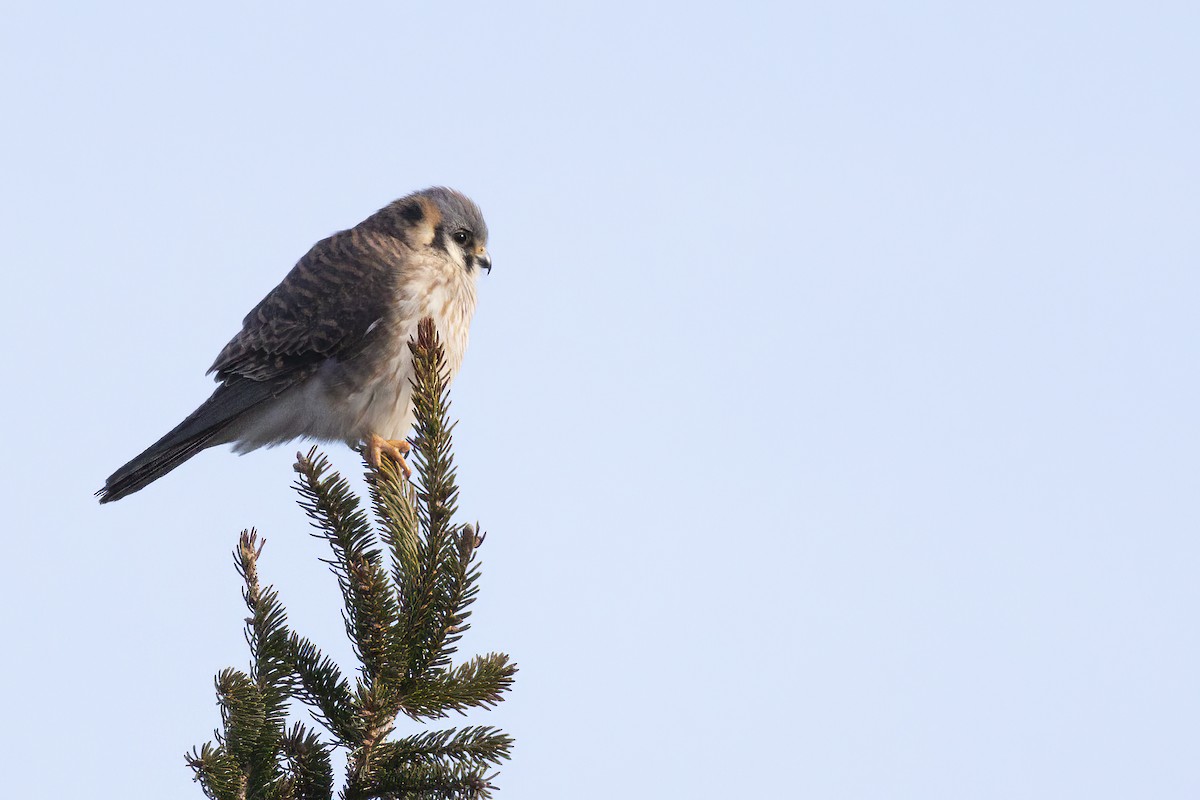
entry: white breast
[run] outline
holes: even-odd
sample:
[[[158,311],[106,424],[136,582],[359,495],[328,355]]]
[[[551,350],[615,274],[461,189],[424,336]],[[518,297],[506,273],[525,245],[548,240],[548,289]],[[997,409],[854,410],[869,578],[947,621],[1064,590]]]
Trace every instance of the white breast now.
[[[408,284],[399,308],[402,323],[398,331],[399,347],[393,348],[393,356],[380,372],[377,382],[351,398],[351,404],[356,406],[357,439],[373,433],[388,439],[401,439],[408,435],[414,422],[411,398],[412,365],[411,352],[405,343],[415,337],[420,319],[432,317],[443,346],[451,381],[461,366],[469,339],[469,327],[476,303],[475,276],[454,265],[447,271],[445,262],[439,260],[416,273]]]

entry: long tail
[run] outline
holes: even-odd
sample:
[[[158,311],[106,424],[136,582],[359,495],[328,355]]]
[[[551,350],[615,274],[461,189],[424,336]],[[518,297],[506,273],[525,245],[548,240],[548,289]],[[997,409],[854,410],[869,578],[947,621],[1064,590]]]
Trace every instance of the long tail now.
[[[218,387],[212,396],[182,422],[139,455],[113,473],[96,494],[102,504],[118,500],[139,490],[178,467],[204,449],[229,441],[221,436],[242,414],[279,392],[280,386],[249,380],[244,380]]]

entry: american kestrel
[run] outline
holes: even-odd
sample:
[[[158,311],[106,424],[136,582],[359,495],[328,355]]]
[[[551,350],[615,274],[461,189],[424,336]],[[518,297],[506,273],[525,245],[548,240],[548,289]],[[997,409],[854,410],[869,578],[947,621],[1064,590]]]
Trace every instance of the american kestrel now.
[[[219,384],[213,395],[173,430],[108,478],[98,495],[102,504],[136,492],[206,448],[231,442],[237,454],[301,437],[362,446],[368,461],[377,466],[384,455],[397,459],[405,472],[406,436],[414,422],[411,395],[412,362],[408,343],[422,318],[432,317],[442,342],[451,378],[460,368],[476,303],[476,283],[480,270],[491,271],[486,225],[478,206],[457,191],[437,186],[399,199],[352,228],[318,242],[244,319],[242,330],[223,349],[210,369]]]

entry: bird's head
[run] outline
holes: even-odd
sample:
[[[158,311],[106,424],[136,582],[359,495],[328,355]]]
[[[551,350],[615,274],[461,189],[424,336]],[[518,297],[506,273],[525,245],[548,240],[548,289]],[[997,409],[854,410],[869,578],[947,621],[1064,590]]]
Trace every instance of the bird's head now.
[[[481,269],[491,272],[491,259],[487,250],[488,230],[481,211],[476,204],[460,192],[444,187],[434,187],[409,195],[393,204],[405,224],[419,228],[424,232],[423,240],[431,247],[444,252],[453,262],[469,273]]]

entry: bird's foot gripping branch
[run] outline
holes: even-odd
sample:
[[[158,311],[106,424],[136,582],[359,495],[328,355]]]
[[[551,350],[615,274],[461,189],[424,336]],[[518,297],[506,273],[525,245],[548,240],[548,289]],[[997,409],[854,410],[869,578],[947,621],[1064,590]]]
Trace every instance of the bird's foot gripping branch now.
[[[414,446],[417,486],[406,481],[396,464],[386,460],[368,470],[372,515],[363,510],[359,497],[314,449],[297,459],[299,502],[332,550],[331,567],[341,590],[347,632],[360,663],[353,682],[311,642],[290,629],[276,590],[260,586],[257,565],[263,546],[253,531],[243,532],[234,555],[251,615],[245,625],[252,656],[249,672],[226,668],[215,678],[222,723],[215,740],[188,754],[187,761],[209,798],[332,798],[335,789],[329,752],[334,745],[347,750],[344,798],[481,798],[490,796],[493,768],[509,757],[513,739],[495,728],[474,726],[391,737],[401,714],[414,721],[444,717],[450,712],[496,705],[511,686],[517,667],[502,653],[477,656],[454,667],[451,661],[477,595],[480,572],[475,555],[484,538],[477,526],[453,524],[457,497],[441,348],[431,325],[422,324],[413,348],[415,364],[414,388],[417,422]],[[287,726],[287,706],[292,697],[302,701],[329,736],[324,738],[300,722]]]

